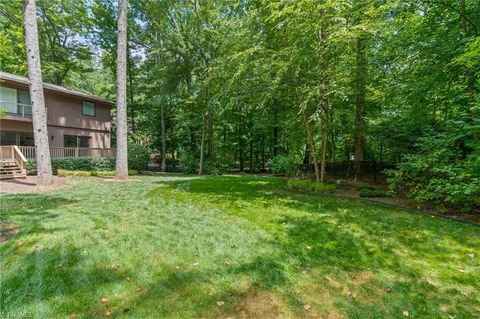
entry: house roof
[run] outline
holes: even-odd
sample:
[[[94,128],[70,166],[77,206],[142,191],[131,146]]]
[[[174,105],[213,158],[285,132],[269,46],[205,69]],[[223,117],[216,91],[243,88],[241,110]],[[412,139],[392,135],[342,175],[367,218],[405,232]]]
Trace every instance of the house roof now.
[[[61,86],[47,83],[44,82],[43,85],[44,89],[56,92],[67,95],[71,95],[90,100],[107,104],[113,106],[115,103],[99,97],[94,96],[88,93],[83,92],[76,90],[69,89]],[[4,81],[8,81],[23,84],[29,85],[30,83],[28,78],[26,77],[16,75],[0,71],[0,83]]]

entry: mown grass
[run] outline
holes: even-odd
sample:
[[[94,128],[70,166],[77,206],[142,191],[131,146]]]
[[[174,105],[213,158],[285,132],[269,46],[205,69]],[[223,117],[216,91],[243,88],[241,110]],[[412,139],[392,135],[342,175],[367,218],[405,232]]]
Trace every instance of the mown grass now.
[[[0,197],[0,221],[18,224],[18,234],[0,246],[0,316],[29,315],[34,318],[97,318],[106,316],[118,318],[403,318],[473,318],[480,317],[480,228],[452,221],[421,215],[379,204],[324,195],[303,194],[286,188],[286,180],[264,177],[165,177],[139,176],[124,184],[93,177],[67,178],[70,188],[42,194],[6,195]],[[108,303],[101,303],[102,296],[108,298]]]

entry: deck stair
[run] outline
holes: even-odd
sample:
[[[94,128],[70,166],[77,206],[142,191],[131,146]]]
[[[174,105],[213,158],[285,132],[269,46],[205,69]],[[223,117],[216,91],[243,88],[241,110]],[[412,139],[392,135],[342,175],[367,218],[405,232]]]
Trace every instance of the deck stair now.
[[[17,146],[0,146],[0,180],[9,179],[26,178],[26,166],[27,160]]]
[[[13,161],[0,161],[0,180],[7,179],[27,178],[26,177],[26,173],[22,171],[21,167],[15,162]]]

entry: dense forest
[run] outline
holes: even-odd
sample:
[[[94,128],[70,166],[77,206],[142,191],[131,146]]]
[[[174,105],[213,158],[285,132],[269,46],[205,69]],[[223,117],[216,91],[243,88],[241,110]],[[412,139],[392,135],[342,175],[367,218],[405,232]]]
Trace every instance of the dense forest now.
[[[386,172],[391,189],[403,191],[415,199],[432,201],[445,207],[460,207],[466,210],[478,210],[480,202],[480,2],[476,0],[193,0],[130,0],[128,9],[127,88],[129,140],[148,146],[162,170],[180,168],[187,173],[217,174],[227,171],[272,172],[292,175],[309,174],[320,183],[337,177],[336,164],[343,177],[360,177],[373,170]],[[116,61],[117,3],[111,0],[42,0],[37,2],[43,81],[87,91],[113,100],[115,96]],[[21,75],[27,74],[22,17],[22,1],[7,0],[0,3],[0,68],[4,71]]]

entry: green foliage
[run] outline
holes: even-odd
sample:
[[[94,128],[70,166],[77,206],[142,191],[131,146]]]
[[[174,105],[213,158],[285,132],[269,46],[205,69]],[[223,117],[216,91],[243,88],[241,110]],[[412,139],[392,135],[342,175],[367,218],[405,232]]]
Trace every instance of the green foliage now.
[[[198,161],[195,157],[191,152],[186,151],[181,153],[180,152],[179,160],[180,166],[183,173],[188,174],[194,174],[198,172]]]
[[[204,170],[205,174],[210,175],[214,175],[212,176],[218,175],[222,175],[225,171],[225,167],[220,163],[219,162],[212,159],[206,159],[204,165]]]
[[[71,176],[90,176],[107,177],[111,177],[116,175],[116,171],[112,170],[108,171],[104,170],[94,170],[90,171],[80,170],[72,170],[58,169],[57,172],[58,176],[64,177]],[[129,170],[129,175],[132,176],[138,175],[139,172],[135,170]]]
[[[387,191],[376,189],[372,187],[361,187],[359,190],[359,196],[362,197],[368,198],[383,197],[389,197],[389,193]]]
[[[335,192],[337,188],[336,185],[332,184],[322,184],[312,180],[306,179],[289,179],[287,182],[287,187],[297,190],[302,191],[320,193],[331,193]]]
[[[76,171],[108,171],[115,170],[115,157],[103,157],[99,158],[52,158],[52,168],[55,174],[59,169],[67,170]],[[36,162],[33,160],[29,160],[27,163],[27,172],[30,174],[34,174],[36,171]]]
[[[128,148],[128,163],[129,169],[133,169],[136,170],[141,171],[146,169],[150,160],[150,151],[146,146],[138,144],[129,143]]]
[[[478,129],[478,120],[468,116],[452,121],[447,121],[445,128],[440,128],[434,133],[422,139],[418,146],[421,152],[404,157],[405,161],[400,164],[397,169],[389,172],[390,177],[389,182],[392,189],[407,191],[409,196],[419,201],[433,201],[441,207],[452,206],[468,211],[480,208],[480,146],[479,141],[474,139],[473,135]]]
[[[297,174],[299,170],[300,164],[300,160],[298,156],[292,155],[279,155],[269,160],[268,164],[273,174],[280,174],[289,176],[293,176]]]

